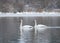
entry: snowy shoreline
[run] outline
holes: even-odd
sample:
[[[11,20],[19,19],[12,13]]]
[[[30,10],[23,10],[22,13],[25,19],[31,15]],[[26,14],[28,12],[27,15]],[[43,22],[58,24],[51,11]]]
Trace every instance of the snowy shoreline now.
[[[58,17],[56,16],[60,17],[60,13],[56,12],[40,12],[42,13],[38,12],[22,12],[18,13],[20,12],[14,13],[4,13],[0,12],[0,17],[53,17],[51,16],[56,17]]]

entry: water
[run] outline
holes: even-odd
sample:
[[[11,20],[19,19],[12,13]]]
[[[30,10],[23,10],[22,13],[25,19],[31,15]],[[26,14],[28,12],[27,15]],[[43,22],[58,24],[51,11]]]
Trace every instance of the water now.
[[[46,25],[38,24],[37,23],[36,19],[35,21],[35,27],[34,25],[35,30],[34,41],[34,43],[50,43],[50,37],[51,39],[50,35],[50,31],[47,27]]]
[[[56,35],[57,38],[59,36],[59,32],[60,30],[58,29],[57,32],[55,32],[56,31],[55,28],[60,28],[60,27],[58,27],[58,24],[60,26],[60,23],[59,23],[60,22],[60,19],[59,19],[60,17],[54,16],[53,18],[52,16],[49,17],[47,15],[46,17],[44,16],[43,18],[41,15],[40,17],[27,17],[25,18],[25,17],[20,17],[20,18],[18,17],[17,20],[16,17],[15,18],[14,17],[5,17],[5,18],[0,18],[0,29],[2,29],[3,32],[2,33],[4,36],[3,36],[3,40],[4,42],[3,43],[9,43],[7,42],[8,40],[13,40],[13,41],[11,41],[11,43],[38,43],[41,42],[41,43],[44,43],[45,42],[45,43],[49,43],[51,40],[50,40],[50,37],[51,35],[50,35],[50,31],[49,28],[51,29],[51,27],[48,27],[48,28],[43,28],[43,30],[42,31],[40,31],[42,29],[42,27],[39,27],[39,29],[37,28],[37,30],[32,30],[35,29],[35,28],[29,30],[30,27],[29,26],[32,25],[34,27],[36,25],[38,26],[38,24],[41,25],[43,24],[48,26],[52,26],[54,29],[52,29],[53,31],[52,34],[54,34],[53,36],[54,38],[52,40],[56,40],[54,39],[55,38],[54,36],[55,36],[55,33],[57,33],[58,32],[58,35]],[[19,34],[21,35],[19,37],[20,39],[17,38],[18,35],[17,34],[18,32],[17,31],[20,31],[20,33]],[[46,13],[42,13],[43,15],[45,15]],[[35,20],[35,23],[34,23],[34,19],[37,19]],[[18,24],[20,24],[20,28]],[[53,27],[53,26],[57,26],[57,27]],[[30,14],[30,13],[27,13],[27,14]],[[54,13],[53,14],[58,15]],[[20,19],[21,21],[19,22]],[[31,13],[32,15],[33,13]],[[48,15],[49,13],[47,13]],[[36,22],[36,20],[38,21]],[[28,24],[27,26],[26,24]],[[25,27],[24,29],[23,27]],[[18,40],[17,42],[16,40]],[[37,39],[34,39],[37,38]],[[52,15],[52,13],[51,14]],[[22,18],[22,20],[21,19]],[[26,18],[28,18],[26,19]],[[28,21],[26,22],[26,21]],[[23,22],[25,22],[23,23]],[[34,25],[34,24],[36,24]],[[19,29],[21,29],[19,30]],[[37,35],[35,36],[35,35]],[[15,39],[17,39],[15,40]],[[35,41],[35,40],[37,40]],[[36,13],[37,14],[37,13]],[[41,13],[40,14],[41,14]],[[4,14],[3,14],[4,15]],[[27,15],[28,16],[28,15]],[[19,18],[19,19],[18,18]],[[33,19],[32,19],[33,18]],[[20,23],[21,22],[21,23]],[[25,23],[25,24],[24,24]],[[17,27],[18,27],[18,28]],[[35,32],[34,32],[35,31]],[[3,33],[4,33],[4,34]],[[47,35],[48,34],[48,35]],[[59,39],[59,38],[58,38]],[[6,40],[5,40],[6,39]],[[45,40],[46,39],[46,40]],[[57,39],[56,39],[57,40]],[[49,40],[50,40],[50,41]]]
[[[33,27],[29,25],[24,25],[26,26],[22,26],[22,33],[20,37],[20,42],[18,43],[32,43],[33,41],[32,39],[32,35]]]
[[[41,24],[37,25],[37,23],[35,19],[35,24],[34,28],[32,26],[28,25],[26,25],[22,26],[23,22],[22,24],[22,20],[21,19],[20,28],[20,38],[18,42],[19,43],[41,43],[39,42],[44,43],[50,43],[50,32],[48,28],[47,30],[47,26]],[[35,31],[32,30],[34,29]]]

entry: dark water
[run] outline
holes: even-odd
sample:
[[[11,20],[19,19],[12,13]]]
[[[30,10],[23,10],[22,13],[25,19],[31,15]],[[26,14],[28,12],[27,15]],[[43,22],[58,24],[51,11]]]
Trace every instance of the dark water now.
[[[36,17],[34,18],[33,16],[32,18],[28,18],[26,19],[26,18],[8,18],[8,17],[7,18],[0,18],[0,43],[19,43],[19,40],[16,40],[20,38],[19,25],[20,24],[20,20],[23,19],[23,25],[27,25],[28,24],[28,25],[31,25],[34,26],[34,20],[36,19],[38,24],[43,24],[48,26],[60,26],[60,23],[59,23],[60,22],[60,17]],[[38,43],[40,42],[43,43],[46,42],[46,43],[60,43],[60,29],[56,29],[54,28],[53,29],[52,28],[45,31],[43,32],[42,33],[38,32],[37,36],[34,35],[35,33],[34,33],[34,28],[31,34],[32,36],[31,36],[31,41],[27,42],[26,43]],[[39,39],[39,37],[43,38],[43,39]],[[37,40],[34,38],[37,37]],[[44,41],[47,38],[48,40]],[[25,43],[25,42],[22,42],[22,43]],[[39,37],[37,37],[38,35]],[[48,42],[48,40],[50,41]],[[42,40],[44,40],[42,41]],[[25,33],[25,32],[24,33]],[[29,33],[29,32],[28,32]],[[36,41],[35,40],[36,40]],[[43,42],[44,41],[44,42]],[[47,42],[46,41],[47,41]]]

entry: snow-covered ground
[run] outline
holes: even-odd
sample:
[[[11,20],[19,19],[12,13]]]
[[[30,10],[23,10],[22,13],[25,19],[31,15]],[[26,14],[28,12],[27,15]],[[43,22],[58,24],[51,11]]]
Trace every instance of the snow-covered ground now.
[[[42,11],[44,12],[22,12],[10,13],[4,13],[0,12],[0,17],[38,17],[42,16],[43,17],[52,16],[57,17],[55,16],[60,16],[60,13],[56,12],[46,12]]]

